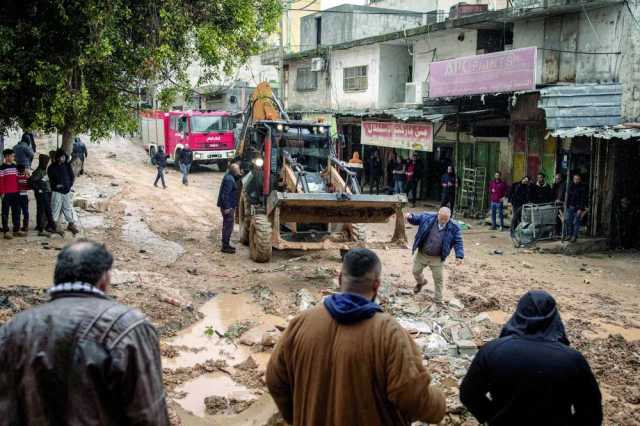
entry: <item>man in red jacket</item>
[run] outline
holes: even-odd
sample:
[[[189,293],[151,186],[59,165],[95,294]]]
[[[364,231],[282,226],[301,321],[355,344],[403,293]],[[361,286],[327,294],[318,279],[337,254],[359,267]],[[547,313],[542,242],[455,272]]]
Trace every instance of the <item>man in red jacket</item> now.
[[[507,194],[508,187],[501,177],[501,172],[497,171],[495,174],[494,179],[490,182],[489,187],[491,206],[491,210],[492,230],[496,230],[496,212],[499,212],[500,224],[500,231],[503,231],[504,222],[503,199]]]
[[[14,163],[14,153],[12,149],[6,149],[2,151],[3,157],[3,162],[0,166],[0,195],[2,198],[1,208],[2,224],[2,230],[5,239],[13,239],[9,232],[8,220],[9,218],[9,211],[11,211],[13,230],[13,236],[25,236],[20,230],[19,190],[18,185],[17,167]]]

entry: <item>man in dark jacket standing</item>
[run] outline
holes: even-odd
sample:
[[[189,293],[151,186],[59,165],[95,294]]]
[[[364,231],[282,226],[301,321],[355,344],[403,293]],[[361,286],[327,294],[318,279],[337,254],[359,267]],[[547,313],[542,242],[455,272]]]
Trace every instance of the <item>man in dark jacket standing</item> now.
[[[492,426],[513,426],[563,425],[598,426],[602,424],[602,403],[599,388],[591,369],[581,353],[570,347],[554,298],[545,291],[530,291],[521,298],[514,314],[504,327],[499,338],[483,346],[476,355],[460,387],[460,399],[480,423]]]
[[[192,165],[193,159],[193,152],[187,143],[180,152],[179,159],[179,164],[180,170],[182,174],[182,181],[183,185],[188,185],[188,174]]]
[[[84,162],[88,156],[88,152],[85,144],[79,137],[75,137],[73,145],[72,156],[72,163],[78,164],[77,165],[74,170],[76,176],[82,175],[84,172]]]
[[[441,391],[431,384],[431,378],[423,363],[422,356],[413,339],[391,315],[384,313],[375,300],[381,281],[381,264],[377,255],[368,249],[358,248],[346,253],[338,280],[342,292],[326,298],[323,304],[304,311],[291,321],[270,358],[266,373],[266,381],[269,391],[286,422],[295,426],[311,425],[322,426],[404,426],[416,421],[438,424],[445,415],[445,399]]]
[[[230,240],[233,230],[234,225],[235,209],[237,206],[237,191],[236,180],[240,175],[240,169],[237,163],[232,163],[222,181],[217,202],[217,206],[220,208],[223,219],[222,234],[222,252],[232,254],[236,252],[236,249],[230,245]]]
[[[536,181],[534,185],[532,185],[531,192],[531,199],[532,203],[537,204],[549,203],[553,201],[553,197],[552,188],[545,182],[546,176],[542,173],[538,173]]]
[[[569,187],[567,199],[567,206],[565,216],[567,238],[572,242],[577,241],[578,236],[582,219],[588,211],[587,206],[587,187],[582,182],[582,177],[577,173],[573,178],[573,182]]]
[[[140,312],[118,303],[106,296],[110,283],[113,258],[104,246],[88,240],[78,240],[62,250],[58,256],[54,274],[54,286],[49,289],[50,301],[19,313],[0,330],[0,425],[83,424],[164,426],[169,424],[162,378],[161,360],[157,332]]]
[[[51,233],[64,233],[56,229],[56,225],[51,208],[51,189],[49,179],[47,172],[47,167],[49,163],[49,156],[40,153],[38,166],[34,171],[29,179],[29,183],[34,192],[36,203],[36,228],[39,236],[49,237]]]
[[[13,148],[15,156],[16,164],[18,166],[24,166],[27,170],[31,170],[31,167],[34,156],[34,151],[31,145],[31,141],[27,133],[23,134],[20,142]]]
[[[157,168],[157,174],[154,183],[155,188],[159,180],[161,180],[164,189],[168,188],[165,183],[164,174],[164,170],[167,164],[167,157],[164,152],[162,147],[158,147],[158,151],[154,154],[153,161]]]
[[[459,226],[450,220],[451,210],[446,207],[442,207],[437,214],[426,213],[422,214],[407,214],[407,220],[410,224],[419,226],[411,252],[415,254],[413,268],[413,274],[416,281],[414,293],[418,294],[426,283],[423,273],[425,267],[431,269],[435,290],[434,301],[441,306],[443,302],[443,289],[444,285],[443,266],[452,249],[455,251],[457,265],[462,265],[464,256],[463,240]]]
[[[377,150],[374,150],[368,163],[368,168],[367,173],[369,182],[369,193],[373,195],[374,187],[375,186],[375,194],[377,195],[379,194],[381,181],[383,177],[383,166]]]
[[[75,181],[75,177],[69,161],[67,161],[67,154],[61,149],[56,152],[55,162],[48,168],[48,175],[52,192],[52,197],[51,202],[54,221],[58,222],[60,218],[61,214],[63,214],[68,224],[68,229],[74,236],[80,232],[75,223],[75,214],[73,206],[71,190]]]

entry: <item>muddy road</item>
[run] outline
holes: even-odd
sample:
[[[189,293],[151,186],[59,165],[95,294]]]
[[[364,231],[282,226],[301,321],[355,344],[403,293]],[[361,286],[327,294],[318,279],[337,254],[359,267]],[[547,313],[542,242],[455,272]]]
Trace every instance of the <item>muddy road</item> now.
[[[340,258],[338,252],[275,252],[271,264],[255,264],[249,260],[248,249],[236,243],[237,255],[225,255],[219,252],[221,217],[215,205],[222,174],[214,166],[194,169],[188,188],[180,184],[180,173],[169,167],[166,190],[153,187],[155,172],[140,144],[117,137],[100,144],[90,143],[85,175],[79,178],[74,195],[83,236],[105,242],[116,256],[112,295],[122,302],[140,308],[161,332],[165,382],[175,425],[278,425],[277,413],[264,385],[263,374],[271,350],[290,317],[335,290]],[[448,395],[449,411],[444,424],[477,425],[459,403],[456,390],[474,351],[454,342],[469,341],[477,345],[496,337],[519,297],[529,289],[544,289],[555,295],[571,341],[588,358],[603,391],[606,421],[609,425],[640,425],[640,255],[636,252],[613,252],[571,257],[513,248],[507,233],[493,232],[471,220],[471,229],[464,231],[466,258],[462,268],[448,263],[445,298],[452,301],[445,312],[434,312],[427,295],[412,296],[411,252],[399,249],[379,250],[383,265],[382,304],[409,328],[428,354],[425,363]],[[38,238],[32,230],[29,237],[1,242],[0,320],[0,324],[21,310],[47,299],[43,290],[50,286],[55,255],[72,237]],[[366,227],[371,239],[388,241],[393,231],[391,223]],[[39,139],[40,150],[50,149],[53,139]],[[408,237],[412,239],[416,228],[407,227]],[[415,211],[432,209],[426,205]]]

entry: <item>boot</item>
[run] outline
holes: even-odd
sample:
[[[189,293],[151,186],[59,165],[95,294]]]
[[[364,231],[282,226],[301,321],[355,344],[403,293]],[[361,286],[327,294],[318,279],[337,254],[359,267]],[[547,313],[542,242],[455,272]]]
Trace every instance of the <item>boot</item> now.
[[[28,231],[28,225],[24,225],[21,229],[22,232],[27,233]]]
[[[62,228],[58,227],[52,232],[59,235],[64,238],[65,234],[65,232]]]
[[[13,238],[10,233],[6,232],[4,232],[4,239],[9,240],[13,239]]]
[[[67,228],[74,236],[78,234],[80,231],[76,226],[74,223],[70,223]]]
[[[51,237],[51,233],[47,231],[41,230],[39,231],[38,232],[38,236],[49,238]]]
[[[26,235],[26,233],[19,230],[18,231],[14,231],[13,234],[14,237],[25,237]]]
[[[229,245],[227,246],[223,246],[221,250],[221,252],[229,254],[234,254],[236,253],[236,249],[233,247]]]

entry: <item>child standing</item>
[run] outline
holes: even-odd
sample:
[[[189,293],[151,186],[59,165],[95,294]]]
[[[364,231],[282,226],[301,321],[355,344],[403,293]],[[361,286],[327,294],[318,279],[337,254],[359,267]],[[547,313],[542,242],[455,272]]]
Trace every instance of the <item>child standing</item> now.
[[[28,183],[29,174],[24,165],[17,165],[17,174],[19,194],[19,205],[22,216],[22,226],[21,231],[27,234],[29,223],[29,202],[28,191],[31,189]]]

